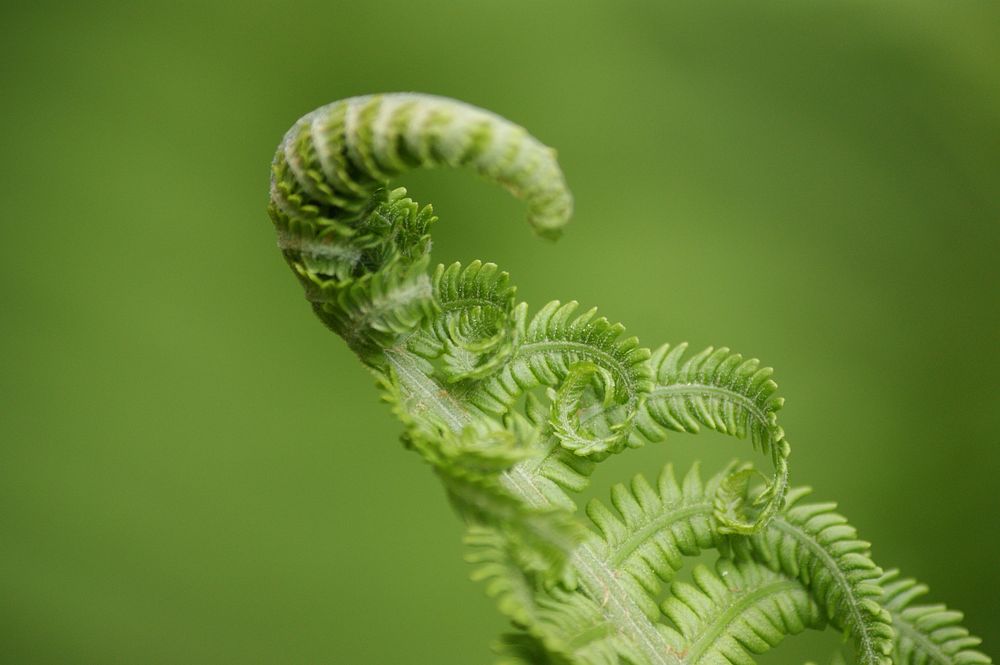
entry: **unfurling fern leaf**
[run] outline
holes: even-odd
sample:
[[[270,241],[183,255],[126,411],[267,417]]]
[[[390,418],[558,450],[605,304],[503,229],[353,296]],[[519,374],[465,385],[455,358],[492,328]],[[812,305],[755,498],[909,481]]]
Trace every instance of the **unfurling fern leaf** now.
[[[553,425],[564,446],[581,455],[610,452],[627,439],[627,427],[651,386],[648,363],[649,351],[639,346],[635,337],[623,338],[624,328],[621,324],[612,324],[605,318],[595,318],[596,308],[577,315],[578,303],[552,301],[529,320],[526,305],[520,305],[514,310],[515,330],[515,348],[511,358],[494,376],[485,378],[468,399],[487,413],[501,414],[507,411],[524,392],[540,385],[555,387],[562,386],[563,394],[556,396]],[[620,431],[603,437],[582,430],[580,417],[564,417],[564,410],[586,408],[583,399],[587,381],[593,377],[601,377],[604,408],[617,404],[625,413],[611,427]]]
[[[710,346],[687,360],[683,360],[687,345],[681,344],[671,349],[667,344],[657,350],[651,360],[655,375],[655,384],[645,402],[645,407],[637,421],[637,426],[648,439],[662,439],[664,429],[696,433],[702,426],[741,438],[749,436],[754,446],[770,456],[774,469],[774,477],[763,491],[755,498],[754,503],[764,507],[752,521],[738,513],[742,505],[736,504],[718,515],[725,530],[737,533],[751,533],[767,522],[781,508],[788,482],[787,461],[790,449],[782,428],[777,424],[777,412],[783,404],[783,399],[774,395],[778,387],[771,379],[772,369],[760,366],[758,359],[748,359],[725,348],[714,349]]]
[[[418,331],[407,343],[414,352],[429,358],[443,358],[442,374],[445,381],[449,383],[468,379],[478,379],[495,372],[500,365],[508,359],[513,348],[513,313],[515,288],[509,284],[509,275],[499,270],[495,264],[476,261],[463,268],[458,262],[446,268],[439,265],[433,277],[434,300],[442,315],[428,319],[426,330]]]
[[[572,303],[551,302],[531,316],[503,270],[482,261],[439,267],[428,275],[434,213],[388,181],[414,168],[467,167],[526,200],[529,222],[539,235],[555,238],[568,220],[573,202],[552,151],[507,119],[453,100],[412,93],[351,97],[305,115],[287,132],[273,160],[269,212],[277,231],[279,247],[319,318],[348,343],[375,376],[384,398],[404,426],[403,441],[432,467],[467,526],[468,558],[514,629],[497,646],[503,662],[512,665],[675,665],[701,663],[742,665],[791,634],[829,622],[854,637],[857,664],[887,665],[893,652],[898,663],[956,665],[989,663],[953,613],[940,606],[911,606],[922,587],[881,572],[870,559],[869,548],[830,504],[803,504],[804,490],[787,492],[789,445],[777,421],[778,399],[770,370],[727,349],[707,349],[685,360],[685,344],[651,353],[618,325]],[[757,470],[734,464],[703,482],[695,466],[679,484],[668,465],[655,487],[640,477],[612,489],[611,506],[592,501],[587,523],[576,513],[577,499],[597,465],[609,456],[663,438],[667,430],[694,433],[703,427],[746,439],[771,459],[774,472],[759,491],[750,491]],[[718,549],[716,568],[696,567],[692,584],[675,579],[686,558]]]
[[[960,625],[964,615],[941,604],[929,605],[914,605],[913,601],[928,592],[927,587],[912,579],[900,579],[897,569],[886,572],[879,582],[884,590],[882,602],[891,615],[897,636],[892,656],[896,665],[987,665],[991,662],[990,658],[975,649],[982,641]]]
[[[803,487],[789,494],[788,508],[774,519],[768,528],[739,543],[751,547],[754,556],[798,579],[807,586],[833,624],[854,637],[859,662],[865,665],[889,665],[894,635],[890,614],[879,602],[882,592],[878,581],[883,572],[870,560],[869,543],[858,539],[855,529],[849,525],[844,517],[834,512],[836,503],[808,504],[799,501],[811,491]]]

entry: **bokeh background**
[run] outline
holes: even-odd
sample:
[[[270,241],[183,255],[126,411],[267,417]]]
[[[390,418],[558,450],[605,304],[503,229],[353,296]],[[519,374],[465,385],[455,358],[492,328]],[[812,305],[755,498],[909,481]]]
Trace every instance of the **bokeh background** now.
[[[782,419],[793,445],[793,480],[835,500],[873,546],[876,560],[930,583],[934,598],[967,611],[967,625],[1000,654],[998,376],[1000,204],[1000,4],[988,0],[760,2],[520,1],[183,1],[5,3],[0,11],[2,364],[0,389],[0,663],[484,663],[504,623],[462,562],[459,525],[428,469],[398,444],[399,426],[377,400],[372,380],[343,344],[316,322],[278,253],[265,211],[269,160],[284,130],[304,112],[336,98],[376,91],[416,90],[460,98],[508,116],[557,149],[578,203],[574,223],[557,245],[532,238],[518,203],[467,173],[419,173],[405,181],[416,199],[436,203],[438,260],[492,259],[511,271],[521,297],[537,306],[554,297],[596,304],[652,347],[664,341],[728,346],[772,364],[787,403]],[[722,436],[677,437],[603,464],[593,492],[671,459],[683,468],[699,457],[710,471],[751,448]],[[800,662],[811,638],[795,638],[765,663]]]

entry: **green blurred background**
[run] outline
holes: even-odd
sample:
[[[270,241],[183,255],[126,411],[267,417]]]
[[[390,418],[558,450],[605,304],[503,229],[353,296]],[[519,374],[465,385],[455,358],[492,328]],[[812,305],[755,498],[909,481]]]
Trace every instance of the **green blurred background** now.
[[[876,560],[929,582],[935,598],[967,611],[967,624],[995,655],[1000,642],[998,390],[1000,195],[1000,4],[993,2],[539,2],[222,2],[4,3],[0,49],[2,349],[0,443],[0,663],[484,663],[503,622],[461,561],[460,528],[429,470],[398,445],[399,426],[377,399],[371,378],[341,342],[315,321],[277,250],[265,211],[269,160],[285,129],[300,115],[333,99],[374,91],[414,90],[453,96],[508,116],[557,149],[578,204],[574,223],[557,245],[533,239],[517,202],[466,173],[420,173],[405,181],[414,197],[437,206],[437,259],[489,259],[510,270],[523,298],[537,307],[553,297],[596,304],[651,346],[666,341],[730,346],[773,365],[787,403],[782,419],[793,445],[793,480],[835,500],[874,547]],[[602,465],[595,493],[637,471],[702,458],[709,470],[751,451],[745,441],[679,436]],[[799,662],[805,643],[796,638],[766,663]]]

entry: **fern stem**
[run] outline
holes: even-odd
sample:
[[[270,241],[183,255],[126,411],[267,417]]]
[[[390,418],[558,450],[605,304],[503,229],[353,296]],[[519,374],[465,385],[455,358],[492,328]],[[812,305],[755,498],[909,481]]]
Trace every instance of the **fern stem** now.
[[[586,593],[591,599],[600,604],[605,616],[646,658],[650,665],[679,665],[682,661],[676,657],[654,622],[650,621],[643,610],[633,601],[628,592],[617,577],[616,570],[608,566],[588,544],[582,544],[571,559],[572,564],[581,574],[580,579]]]
[[[680,665],[681,661],[674,656],[670,646],[659,631],[655,622],[650,621],[646,614],[632,598],[617,576],[617,570],[609,565],[589,543],[583,542],[577,547],[570,560],[570,564],[579,572],[579,580],[586,594],[599,605],[608,623],[629,640],[637,650],[646,657],[649,665]],[[525,493],[525,485],[518,485],[512,476],[504,476],[505,486],[525,502],[538,507],[547,507],[551,505],[541,492]]]
[[[448,389],[437,382],[422,370],[418,358],[412,354],[400,348],[385,349],[384,354],[390,366],[398,378],[400,389],[414,400],[413,408],[419,412],[427,412],[444,422],[452,431],[460,432],[463,427],[473,422],[472,416],[451,394]]]

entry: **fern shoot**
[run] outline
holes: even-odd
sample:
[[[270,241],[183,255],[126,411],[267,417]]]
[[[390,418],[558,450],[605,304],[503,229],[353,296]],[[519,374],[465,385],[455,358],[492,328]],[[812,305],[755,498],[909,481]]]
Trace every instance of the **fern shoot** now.
[[[868,546],[831,503],[806,503],[807,489],[788,487],[789,443],[776,417],[782,405],[770,368],[723,347],[690,354],[684,344],[649,350],[622,327],[573,302],[550,302],[534,312],[517,300],[508,275],[492,263],[475,262],[430,268],[430,230],[437,217],[388,182],[413,168],[468,167],[526,201],[529,225],[541,236],[556,239],[569,219],[573,202],[553,152],[517,125],[486,111],[449,99],[417,94],[381,94],[336,101],[301,118],[286,134],[273,160],[269,210],[282,252],[320,320],[344,339],[374,375],[383,397],[404,426],[403,442],[432,466],[467,528],[468,560],[513,627],[497,644],[501,664],[671,665],[705,663],[743,665],[795,632],[831,625],[852,639],[853,661],[862,665],[977,665],[991,662],[960,623],[961,615],[942,606],[913,604],[926,588],[875,565]],[[668,464],[653,483],[641,476],[613,488],[609,505],[592,501],[581,519],[576,499],[599,462],[672,432],[697,433],[702,427],[748,440],[766,459],[766,475],[751,464],[734,464],[704,479],[697,466],[678,477]],[[697,566],[691,584],[675,579],[686,558],[717,551],[715,566]]]

